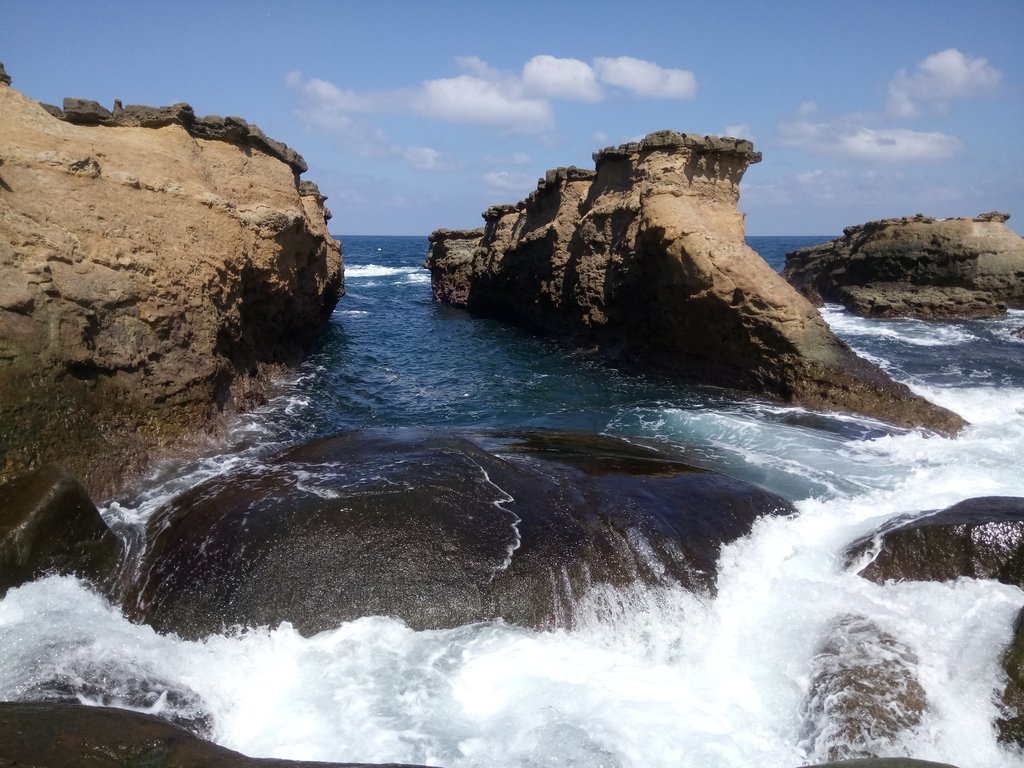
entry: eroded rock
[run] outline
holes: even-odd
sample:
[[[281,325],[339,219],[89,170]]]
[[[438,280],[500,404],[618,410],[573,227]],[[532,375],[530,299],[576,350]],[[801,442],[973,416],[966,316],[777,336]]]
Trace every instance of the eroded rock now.
[[[64,112],[78,122],[102,121],[99,126],[56,120],[41,106],[8,87],[0,88],[0,362],[0,480],[51,460],[63,461],[95,497],[106,497],[146,464],[151,454],[205,430],[215,430],[220,415],[258,400],[271,372],[297,362],[322,329],[343,289],[340,247],[327,232],[322,196],[300,192],[294,159],[283,161],[264,148],[273,144],[246,124],[244,146],[194,137],[186,129],[192,110],[185,103],[157,110],[129,105],[107,119],[89,103],[68,99]],[[117,118],[126,123],[113,129],[106,123]]]
[[[869,317],[964,318],[1003,316],[1009,308],[1024,308],[1024,240],[1006,226],[1007,214],[992,211],[975,217],[939,220],[921,215],[876,221],[844,229],[844,237],[787,254],[784,276],[814,302],[837,302],[856,314]]]
[[[746,534],[759,516],[792,512],[785,500],[741,482],[684,464],[655,450],[611,438],[546,433],[473,437],[430,433],[370,431],[319,440],[289,452],[267,466],[214,479],[178,497],[154,516],[138,588],[124,600],[129,613],[159,629],[198,638],[232,625],[274,625],[287,620],[303,633],[315,633],[364,615],[393,615],[415,628],[442,628],[495,618],[530,627],[570,626],[576,599],[596,584],[678,584],[703,592],[713,591],[720,546]]]
[[[860,358],[831,333],[817,311],[744,242],[743,216],[737,209],[740,179],[750,163],[761,159],[748,141],[663,131],[636,142],[595,153],[596,172],[560,168],[548,174],[522,204],[488,208],[483,230],[433,232],[427,262],[436,299],[482,314],[506,319],[534,330],[600,346],[620,359],[688,381],[748,391],[817,409],[858,412],[904,426],[923,426],[945,432],[957,431],[964,423],[959,417],[916,396],[872,364]]]

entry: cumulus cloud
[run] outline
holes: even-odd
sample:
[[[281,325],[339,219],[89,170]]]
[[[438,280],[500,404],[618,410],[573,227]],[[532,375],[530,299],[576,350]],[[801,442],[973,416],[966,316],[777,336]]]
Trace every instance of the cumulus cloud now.
[[[594,102],[602,100],[604,96],[592,67],[583,61],[572,58],[558,58],[548,55],[538,55],[529,60],[523,67],[522,80],[524,88],[528,91],[545,97]]]
[[[626,89],[640,96],[668,99],[686,99],[695,97],[697,85],[695,75],[688,70],[664,68],[652,62],[627,56],[613,58],[599,57],[594,60],[594,68],[601,82]]]
[[[924,104],[941,111],[946,110],[954,99],[988,96],[996,92],[1002,80],[1002,73],[990,65],[984,57],[970,58],[956,49],[948,49],[928,56],[920,62],[912,74],[901,68],[889,85],[886,113],[892,117],[909,118],[919,115]]]
[[[518,199],[525,196],[536,186],[537,178],[523,173],[512,173],[505,171],[486,172],[482,178],[488,192],[499,194],[507,194]]]
[[[834,121],[812,121],[799,117],[781,125],[778,138],[781,145],[803,149],[814,154],[831,154],[872,161],[903,162],[944,160],[959,151],[963,144],[955,137],[941,133],[888,128],[871,128],[864,124],[867,115],[851,115]]]
[[[414,111],[426,116],[448,121],[503,127],[507,129],[527,132],[549,130],[553,125],[553,113],[550,105],[546,100],[526,96],[518,83],[486,79],[471,75],[425,81],[410,93],[409,104]]]
[[[739,124],[731,124],[724,127],[724,135],[727,136],[752,140],[754,139],[753,130],[749,123],[743,123]]]

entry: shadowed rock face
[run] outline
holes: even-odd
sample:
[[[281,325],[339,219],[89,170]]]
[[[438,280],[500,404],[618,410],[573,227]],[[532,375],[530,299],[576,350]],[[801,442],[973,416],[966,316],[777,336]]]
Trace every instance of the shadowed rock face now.
[[[196,766],[211,768],[340,768],[357,764],[330,763],[251,758],[202,740],[179,728],[155,717],[125,710],[52,703],[16,703],[0,702],[0,734],[4,735],[0,754],[0,766],[31,766],[35,768],[66,768],[70,766],[88,766],[92,768],[182,768]]]
[[[814,307],[745,244],[742,214],[737,209],[740,180],[749,163],[761,158],[746,141],[662,131],[635,143],[597,152],[595,172],[566,167],[550,172],[528,199],[515,206],[494,206],[486,212],[483,230],[433,232],[427,262],[436,299],[482,314],[503,318],[541,332],[599,344],[613,355],[683,380],[749,391],[818,409],[859,412],[900,425],[955,431],[964,424],[960,418],[923,400],[856,355],[830,331]]]
[[[121,552],[121,546],[116,536],[106,525],[82,485],[60,465],[49,465],[0,486],[0,599],[10,589],[49,573],[73,574],[103,586],[111,584]]]
[[[266,150],[247,126],[245,145],[202,137],[186,130],[187,104],[165,109],[165,123],[141,109],[122,109],[137,122],[85,125],[56,119],[39,104],[0,83],[0,279],[0,480],[48,461],[62,461],[97,498],[109,494],[146,463],[149,452],[214,426],[220,413],[258,400],[269,371],[297,362],[326,321],[343,289],[340,248],[327,232],[322,197],[313,185],[299,183],[293,165]],[[67,103],[73,115],[89,113],[89,104]]]
[[[849,615],[837,618],[812,662],[812,674],[807,695],[802,706],[805,733],[810,743],[812,755],[824,755],[831,760],[874,757],[892,752],[894,739],[906,730],[919,725],[927,707],[927,700],[916,674],[917,656],[908,646],[865,617]]]
[[[871,317],[968,318],[1006,315],[1007,308],[1024,308],[1024,240],[1005,225],[1008,215],[992,212],[971,219],[963,218],[939,220],[923,216],[876,221],[845,229],[842,238],[787,254],[784,277],[815,303],[837,302],[856,314]]]
[[[159,629],[198,638],[232,624],[259,625],[289,621],[302,633],[313,633],[365,615],[394,615],[416,628],[444,628],[497,617],[532,628],[572,624],[574,601],[595,584],[681,584],[695,590],[712,590],[720,545],[746,534],[759,516],[793,511],[785,500],[736,480],[688,466],[651,450],[616,439],[553,434],[465,437],[407,432],[358,432],[307,444],[265,467],[205,483],[175,500],[151,520],[149,548],[136,591],[124,600],[130,613]]]

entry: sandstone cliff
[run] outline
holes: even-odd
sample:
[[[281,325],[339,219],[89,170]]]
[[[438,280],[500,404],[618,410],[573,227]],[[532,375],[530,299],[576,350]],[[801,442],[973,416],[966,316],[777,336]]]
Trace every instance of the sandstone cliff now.
[[[119,119],[81,120],[82,102],[67,99],[64,111],[43,107],[0,81],[0,479],[46,461],[63,461],[95,495],[111,491],[132,470],[143,466],[151,450],[214,425],[217,414],[243,404],[257,392],[271,365],[295,363],[328,318],[343,288],[340,246],[328,235],[323,199],[313,184],[297,180],[305,166],[300,156],[237,118],[195,118],[189,106],[121,109]]]
[[[843,237],[788,254],[784,276],[813,302],[837,302],[858,315],[880,317],[956,318],[1005,316],[1007,308],[1024,309],[1024,240],[1006,226],[1007,214],[990,212],[971,219],[963,218],[939,220],[921,215],[877,221],[846,228]]]
[[[636,142],[597,152],[595,171],[567,168],[549,172],[529,198],[515,206],[494,206],[484,213],[485,226],[475,231],[434,231],[428,261],[435,298],[479,313],[501,317],[539,331],[585,339],[645,367],[690,381],[746,390],[810,407],[858,412],[899,424],[954,431],[962,425],[960,418],[919,398],[854,353],[831,333],[815,309],[745,244],[743,216],[737,209],[740,179],[750,163],[761,159],[748,141],[662,131]]]

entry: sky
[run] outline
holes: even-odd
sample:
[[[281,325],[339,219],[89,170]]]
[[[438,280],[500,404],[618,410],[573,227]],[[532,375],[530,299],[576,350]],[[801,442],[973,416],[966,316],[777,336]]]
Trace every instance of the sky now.
[[[1010,227],[1024,233],[1024,0],[866,0],[574,2],[347,1],[67,2],[0,0],[0,58],[18,91],[58,106],[66,96],[159,106],[184,101],[201,114],[239,115],[303,154],[333,213],[332,233],[425,235],[435,229],[477,227],[487,206],[523,199],[548,168],[572,165],[593,168],[592,152],[663,129],[750,138],[764,158],[744,174],[740,202],[749,235],[838,235],[844,227],[875,219],[924,213],[935,217],[972,216],[991,209],[1011,213]]]

